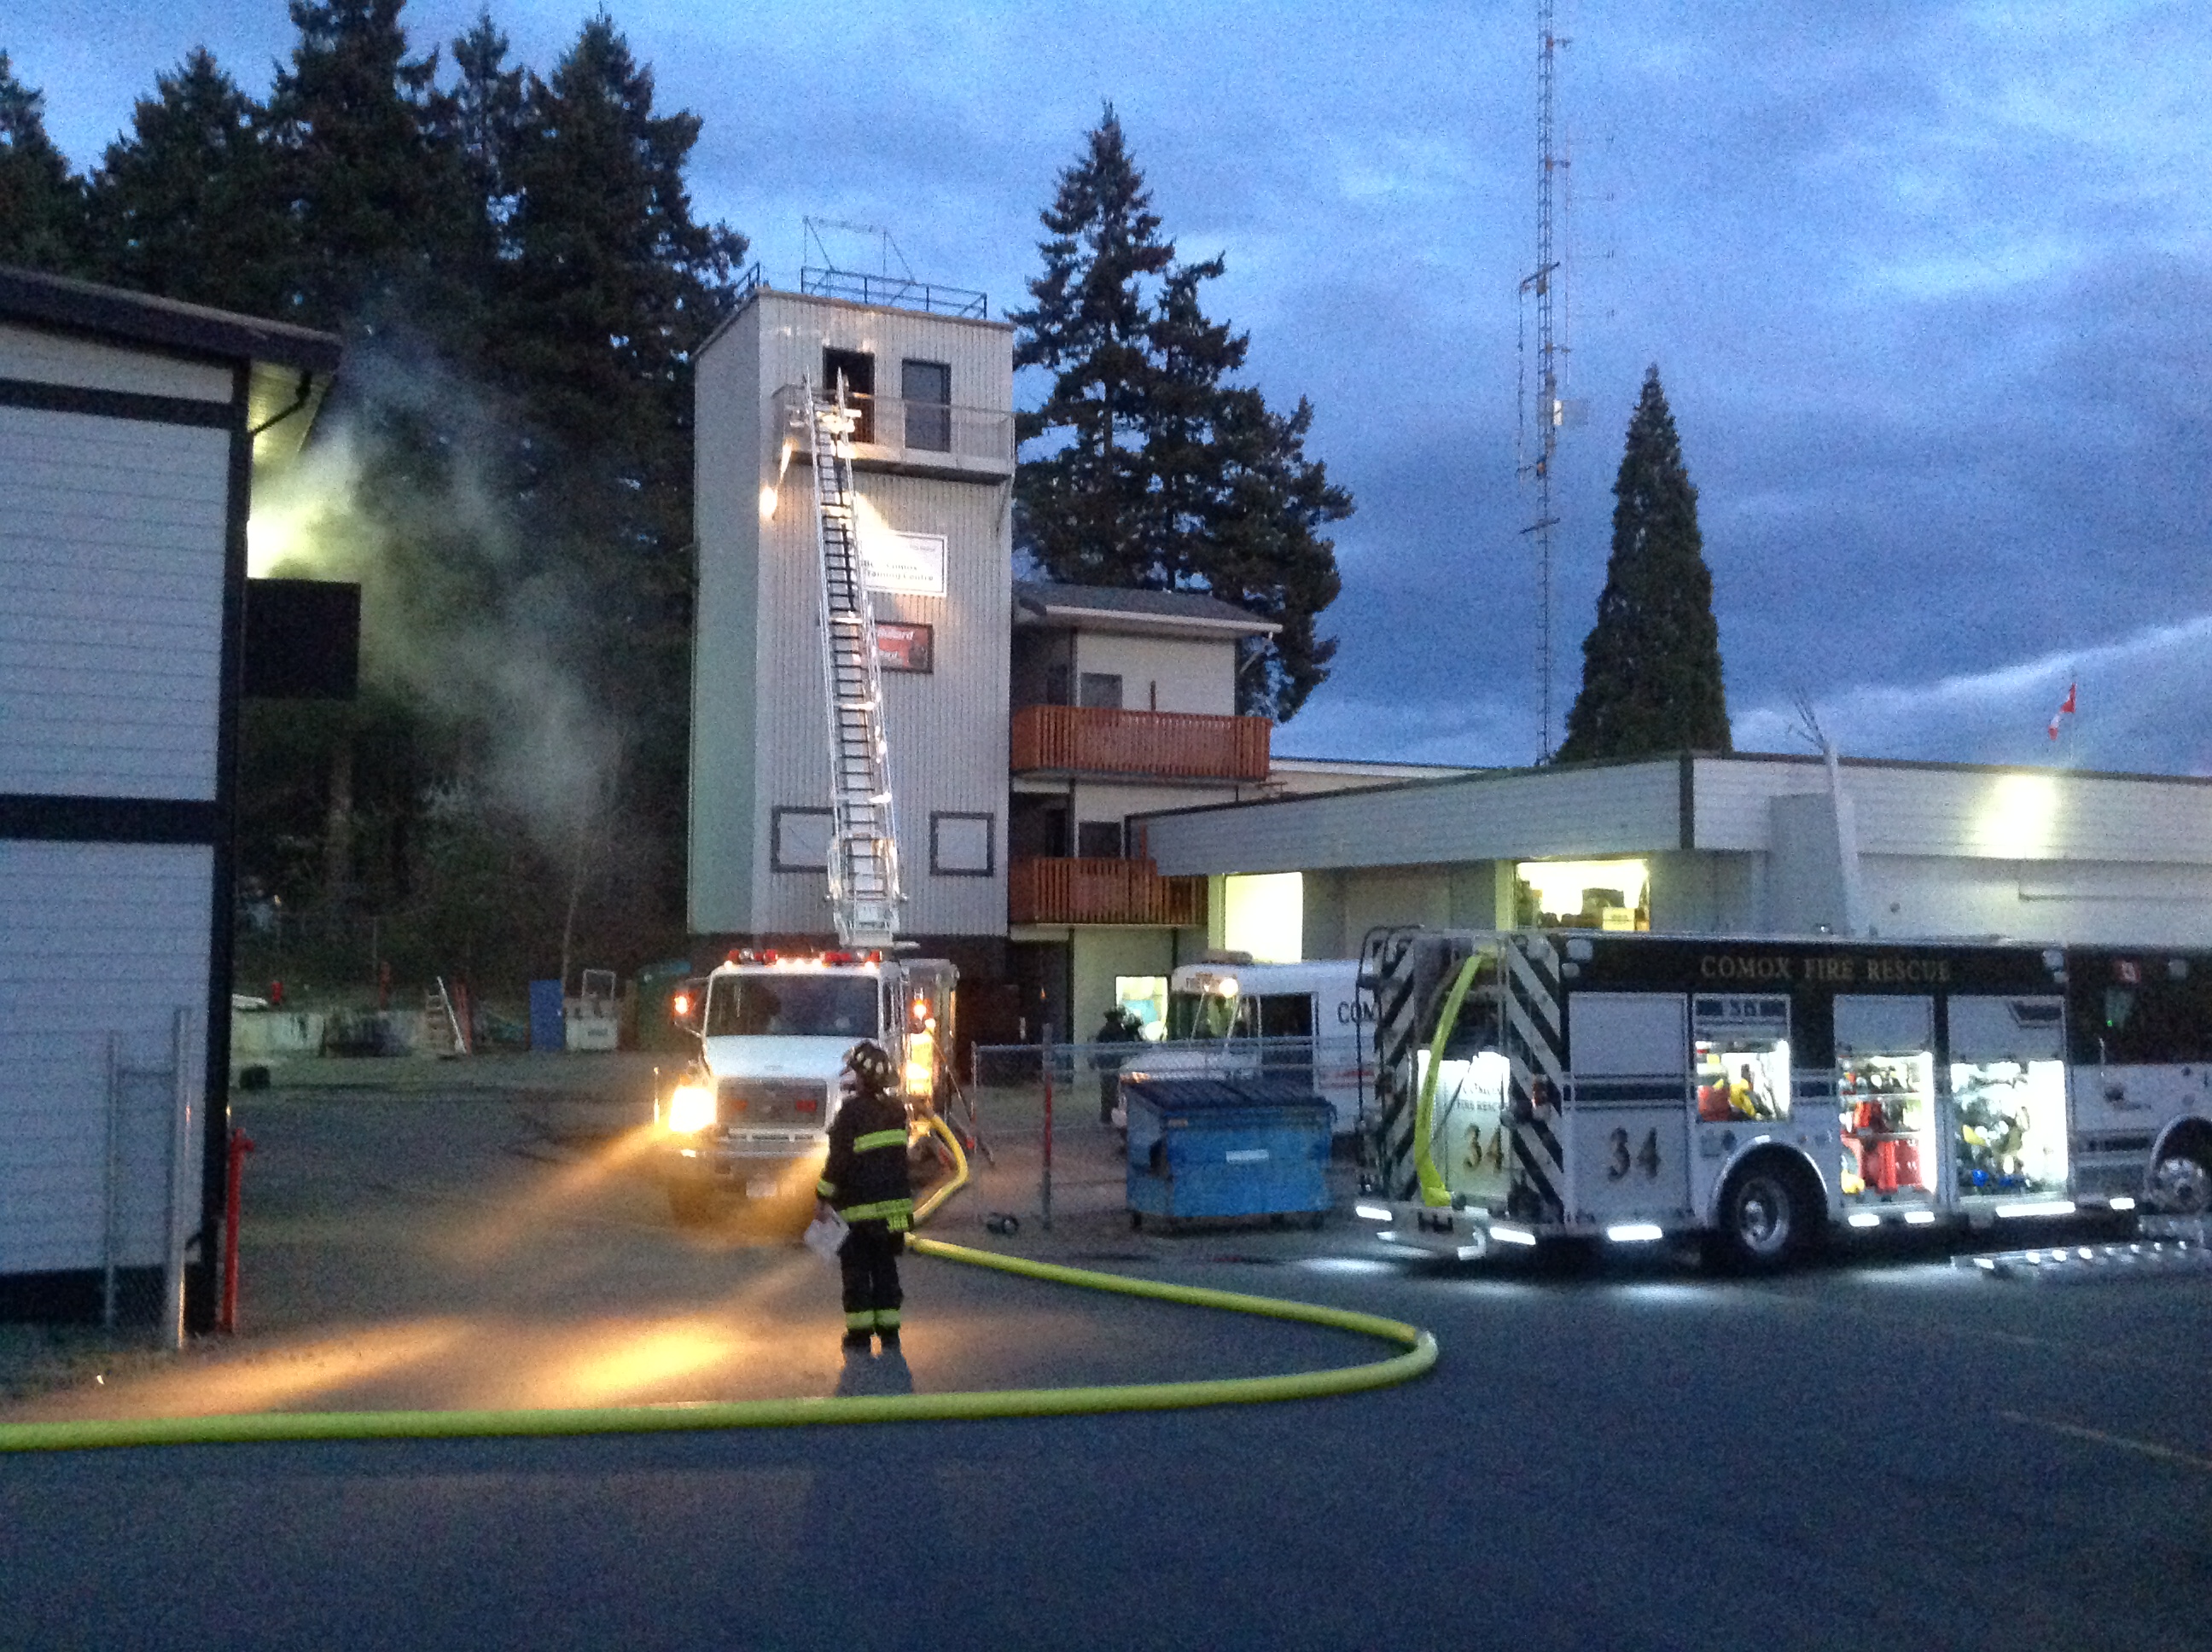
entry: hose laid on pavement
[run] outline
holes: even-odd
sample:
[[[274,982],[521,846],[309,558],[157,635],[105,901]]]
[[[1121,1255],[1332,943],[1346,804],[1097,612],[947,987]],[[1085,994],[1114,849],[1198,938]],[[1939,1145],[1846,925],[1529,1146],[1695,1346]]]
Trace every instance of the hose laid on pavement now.
[[[1323,1397],[1392,1386],[1424,1374],[1436,1364],[1438,1348],[1431,1332],[1401,1321],[1346,1309],[1079,1269],[915,1236],[908,1248],[923,1254],[1059,1284],[1324,1326],[1399,1344],[1406,1351],[1365,1364],[1284,1375],[1139,1384],[868,1396],[812,1396],[778,1400],[543,1410],[281,1412],[0,1424],[0,1453],[135,1446],[349,1440],[578,1436],[864,1423],[982,1419],[1174,1409]]]

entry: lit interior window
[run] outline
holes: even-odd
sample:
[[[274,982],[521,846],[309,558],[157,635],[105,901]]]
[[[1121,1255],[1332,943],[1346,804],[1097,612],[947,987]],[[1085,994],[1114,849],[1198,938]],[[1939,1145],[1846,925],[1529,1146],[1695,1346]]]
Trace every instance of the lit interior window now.
[[[1607,930],[1649,930],[1649,867],[1641,859],[1600,861],[1526,861],[1516,867],[1520,890],[1518,921],[1524,926],[1582,927]]]

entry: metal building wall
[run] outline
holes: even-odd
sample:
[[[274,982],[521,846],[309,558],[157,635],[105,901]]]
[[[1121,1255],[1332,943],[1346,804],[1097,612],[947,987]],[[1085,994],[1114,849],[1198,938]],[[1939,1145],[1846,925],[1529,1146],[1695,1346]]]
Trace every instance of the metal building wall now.
[[[783,471],[772,519],[762,519],[761,493],[777,489],[783,439],[781,390],[821,375],[825,347],[872,354],[879,394],[896,398],[904,358],[948,364],[953,406],[1012,413],[1012,331],[1008,326],[762,290],[702,355],[699,419],[701,603],[696,666],[690,923],[696,933],[827,934],[826,884],[820,870],[776,871],[771,840],[778,809],[827,809],[830,787],[811,473],[799,459]],[[855,468],[864,525],[946,538],[945,596],[878,595],[878,617],[933,627],[933,671],[884,676],[908,934],[1000,936],[1006,932],[1006,817],[1011,573],[1010,467],[972,466],[975,479],[892,473],[864,459]],[[939,812],[988,816],[994,853],[987,876],[939,876],[931,871],[931,818]]]

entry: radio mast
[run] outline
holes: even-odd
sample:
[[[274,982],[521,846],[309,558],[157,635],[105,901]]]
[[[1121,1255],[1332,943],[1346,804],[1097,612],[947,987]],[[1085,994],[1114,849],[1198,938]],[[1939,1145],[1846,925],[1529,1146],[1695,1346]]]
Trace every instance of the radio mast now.
[[[1557,49],[1568,43],[1555,33],[1555,0],[1537,0],[1538,43],[1538,180],[1535,270],[1521,282],[1524,342],[1527,300],[1533,295],[1536,314],[1536,428],[1532,443],[1528,431],[1525,366],[1522,371],[1519,472],[1536,483],[1536,519],[1522,530],[1535,546],[1538,579],[1536,660],[1540,720],[1540,762],[1548,762],[1553,753],[1553,531],[1558,523],[1551,497],[1553,465],[1565,410],[1560,396],[1559,361],[1565,351],[1554,334],[1554,290],[1564,285],[1562,264],[1554,249],[1554,172],[1564,172],[1569,161],[1556,148],[1554,109]]]

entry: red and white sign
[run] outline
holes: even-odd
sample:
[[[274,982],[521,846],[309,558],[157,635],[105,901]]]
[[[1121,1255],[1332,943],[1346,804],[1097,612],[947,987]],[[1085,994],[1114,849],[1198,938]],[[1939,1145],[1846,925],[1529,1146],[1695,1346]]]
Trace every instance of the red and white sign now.
[[[885,671],[925,673],[933,671],[933,627],[927,624],[878,621],[876,625],[877,654],[879,667]]]

